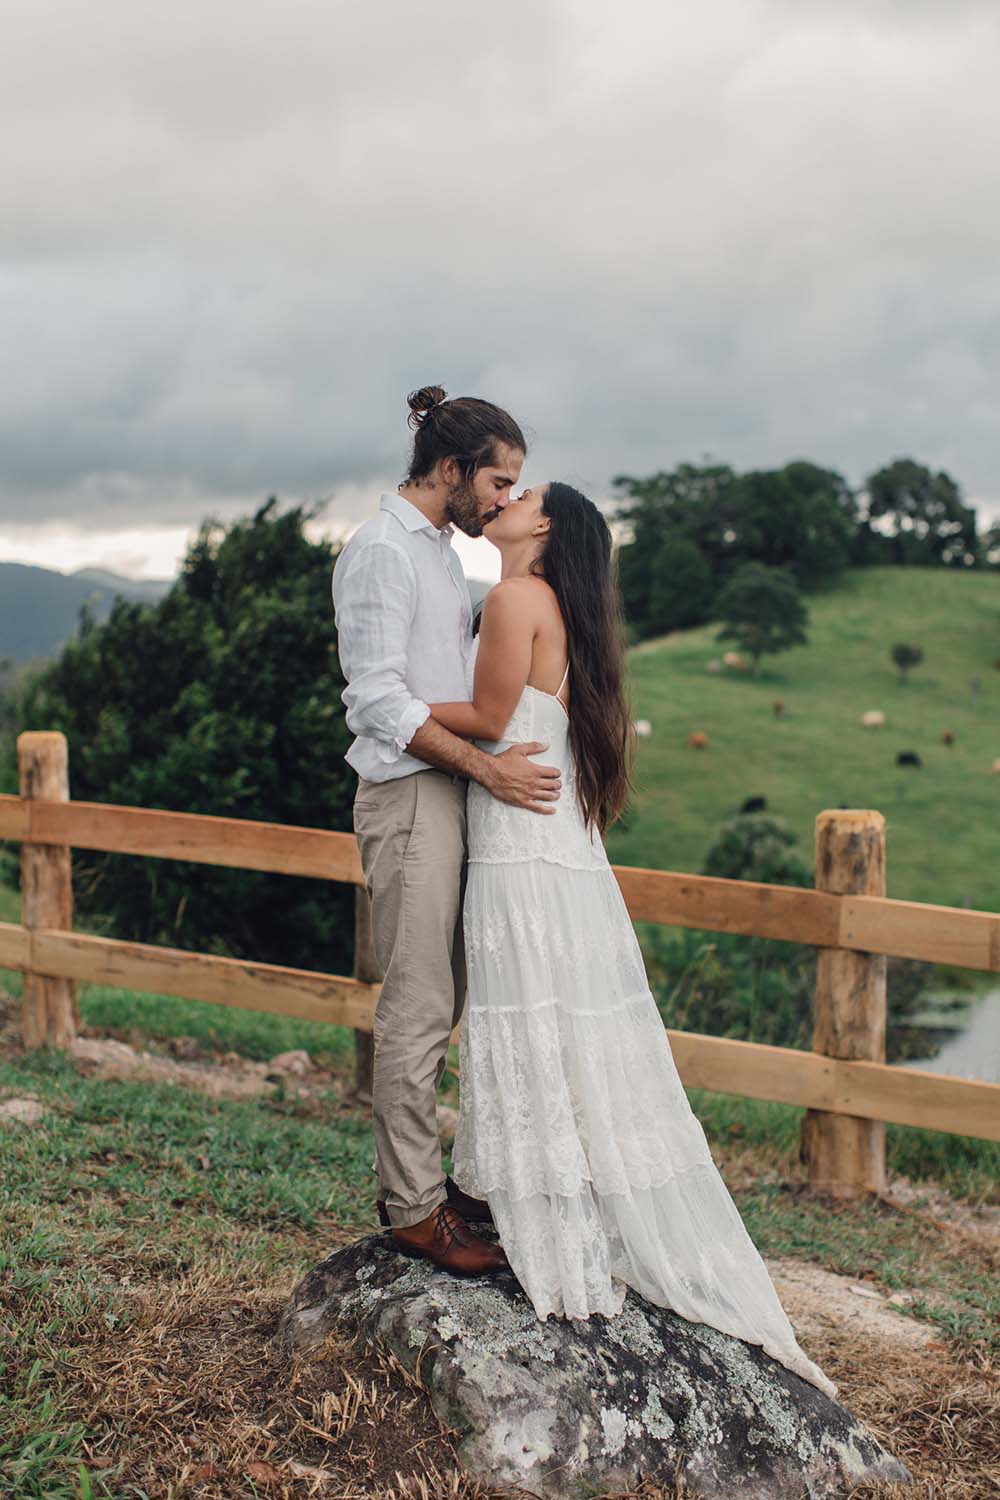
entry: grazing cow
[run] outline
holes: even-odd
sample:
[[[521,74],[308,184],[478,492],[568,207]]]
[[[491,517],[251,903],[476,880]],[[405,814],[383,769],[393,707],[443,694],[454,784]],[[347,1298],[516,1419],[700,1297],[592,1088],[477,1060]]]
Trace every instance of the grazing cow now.
[[[896,756],[896,766],[922,767],[922,762],[918,753],[914,751],[899,751]]]
[[[954,735],[952,731],[946,729],[942,731],[941,737],[943,744],[950,746],[954,744]]]
[[[709,743],[709,738],[707,733],[700,731],[689,733],[688,740],[688,744],[690,748],[701,749],[707,748]]]
[[[735,670],[743,671],[747,670],[747,664],[740,652],[728,651],[724,653],[722,660],[725,667]]]
[[[767,798],[764,796],[753,796],[745,799],[740,809],[740,814],[746,814],[766,811],[767,807]]]
[[[993,762],[991,769],[992,774],[1000,774],[1000,758],[996,758]]]
[[[774,715],[779,716],[783,714],[786,706],[783,700],[779,699],[775,699],[772,704]]]
[[[885,723],[885,715],[883,711],[879,710],[870,710],[863,713],[859,720],[860,725],[865,728],[884,727]]]
[[[652,729],[651,722],[645,719],[634,721],[633,727],[637,736],[642,737],[648,737],[651,733]]]

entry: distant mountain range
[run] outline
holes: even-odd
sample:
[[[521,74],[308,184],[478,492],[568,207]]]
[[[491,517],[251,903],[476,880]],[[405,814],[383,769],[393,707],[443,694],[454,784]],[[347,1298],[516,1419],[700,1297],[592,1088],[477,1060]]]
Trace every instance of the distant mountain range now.
[[[89,602],[98,621],[109,615],[115,596],[122,596],[136,602],[153,603],[162,598],[172,585],[172,580],[133,580],[99,568],[84,568],[68,574],[37,566],[0,562],[0,658],[23,662],[51,656],[76,631],[81,604]]]

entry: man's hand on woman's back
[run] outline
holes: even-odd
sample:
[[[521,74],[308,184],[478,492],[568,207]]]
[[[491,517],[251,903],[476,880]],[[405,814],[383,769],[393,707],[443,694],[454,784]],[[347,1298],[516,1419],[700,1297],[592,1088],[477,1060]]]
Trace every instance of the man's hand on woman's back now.
[[[490,758],[492,767],[487,778],[482,779],[482,785],[497,799],[509,804],[544,814],[556,812],[555,804],[561,793],[561,773],[558,767],[539,764],[528,758],[547,749],[548,744],[540,742],[529,742],[517,744]]]

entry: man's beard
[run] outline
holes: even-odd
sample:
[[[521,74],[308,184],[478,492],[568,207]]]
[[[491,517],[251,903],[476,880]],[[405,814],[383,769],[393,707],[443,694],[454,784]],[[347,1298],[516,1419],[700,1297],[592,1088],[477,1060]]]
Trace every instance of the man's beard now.
[[[446,515],[463,533],[470,537],[476,538],[482,536],[484,520],[493,519],[493,512],[488,512],[485,518],[480,515],[479,503],[473,492],[471,484],[468,480],[462,480],[451,489],[446,506]]]

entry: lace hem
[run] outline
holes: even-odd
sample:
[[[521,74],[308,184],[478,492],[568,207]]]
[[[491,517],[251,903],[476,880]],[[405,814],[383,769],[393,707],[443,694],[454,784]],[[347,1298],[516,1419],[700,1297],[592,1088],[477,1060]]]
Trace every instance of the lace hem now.
[[[527,1014],[560,1005],[570,1016],[595,1017],[606,1017],[617,1013],[631,1006],[656,1004],[649,987],[613,1003],[594,1008],[584,1008],[567,1002],[565,996],[556,995],[537,1002],[520,1004],[468,1003],[463,1013],[461,1026],[471,1024],[471,1017],[487,1018],[491,1015],[503,1013],[520,1013]]]
[[[468,854],[467,864],[474,864],[498,866],[543,864],[590,873],[606,872],[611,866],[606,856],[602,858],[597,856],[588,862],[550,850],[543,853],[527,852],[522,848],[505,853],[487,853],[480,850]]]
[[[636,1172],[634,1168],[628,1179],[615,1186],[600,1185],[595,1173],[582,1169],[577,1180],[566,1191],[561,1184],[559,1192],[547,1196],[570,1197],[579,1195],[589,1190],[593,1195],[605,1199],[621,1198],[632,1199],[638,1193],[660,1190],[694,1173],[701,1173],[709,1180],[717,1174],[718,1168],[711,1161],[692,1163],[688,1165],[655,1172]],[[470,1171],[467,1161],[457,1162],[451,1174],[453,1180],[472,1196],[487,1199],[492,1195],[502,1194],[511,1205],[539,1196],[537,1189],[525,1188],[514,1191],[503,1181],[485,1182]],[[473,1183],[473,1187],[466,1188],[460,1178]]]

